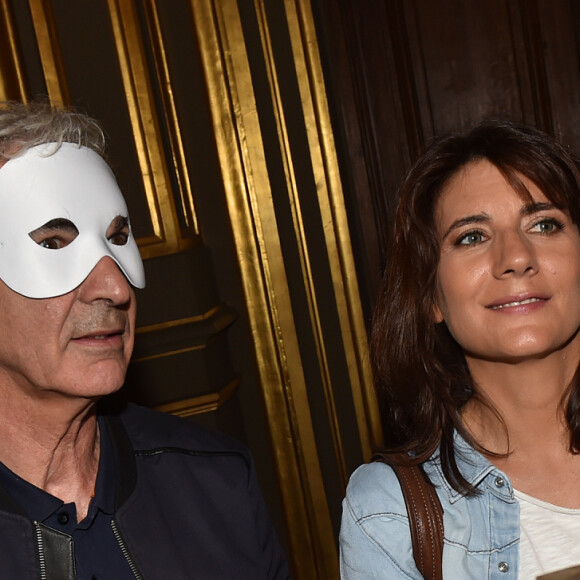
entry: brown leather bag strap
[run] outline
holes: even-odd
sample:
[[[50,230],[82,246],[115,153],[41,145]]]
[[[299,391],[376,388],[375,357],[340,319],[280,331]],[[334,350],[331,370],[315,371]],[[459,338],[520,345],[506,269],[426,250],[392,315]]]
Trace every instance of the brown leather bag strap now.
[[[405,465],[397,464],[396,455],[378,454],[372,459],[382,461],[389,464],[393,469],[400,483],[405,501],[409,519],[414,559],[419,571],[426,580],[442,580],[442,559],[444,531],[443,526],[443,510],[435,489],[419,465]]]

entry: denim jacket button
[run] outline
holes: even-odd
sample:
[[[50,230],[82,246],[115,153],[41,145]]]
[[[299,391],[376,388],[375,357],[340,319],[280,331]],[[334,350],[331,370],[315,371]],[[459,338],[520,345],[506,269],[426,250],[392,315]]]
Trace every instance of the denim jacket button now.
[[[503,561],[498,564],[498,568],[500,572],[507,572],[509,569],[509,565],[507,562],[503,562]]]
[[[504,478],[498,476],[497,478],[496,476],[495,483],[496,487],[500,488],[504,486],[505,485],[505,481]]]

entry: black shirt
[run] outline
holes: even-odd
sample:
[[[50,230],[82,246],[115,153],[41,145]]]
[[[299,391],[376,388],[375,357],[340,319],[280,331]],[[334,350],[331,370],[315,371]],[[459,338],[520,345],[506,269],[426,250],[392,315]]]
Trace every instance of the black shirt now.
[[[65,504],[62,500],[29,483],[14,473],[0,462],[0,485],[4,486],[14,501],[18,503],[31,520],[39,522],[73,538],[78,580],[136,580],[115,537],[111,523],[115,510],[115,466],[112,447],[107,429],[99,419],[100,439],[100,457],[94,497],[91,502],[87,516],[78,524],[75,503]]]

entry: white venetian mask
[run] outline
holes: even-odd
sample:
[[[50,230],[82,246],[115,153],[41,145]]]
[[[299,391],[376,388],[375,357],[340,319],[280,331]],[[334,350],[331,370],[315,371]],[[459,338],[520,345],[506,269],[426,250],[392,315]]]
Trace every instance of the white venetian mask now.
[[[78,287],[103,257],[110,256],[117,264],[132,285],[138,288],[145,287],[144,269],[136,242],[127,225],[128,238],[107,237],[113,222],[125,221],[128,225],[128,210],[113,173],[105,161],[91,149],[64,142],[55,153],[56,144],[50,143],[28,149],[22,154],[10,160],[0,168],[0,279],[14,291],[31,298],[49,298],[67,293]],[[32,239],[30,234],[55,221],[75,232],[71,243],[57,249],[45,247]]]

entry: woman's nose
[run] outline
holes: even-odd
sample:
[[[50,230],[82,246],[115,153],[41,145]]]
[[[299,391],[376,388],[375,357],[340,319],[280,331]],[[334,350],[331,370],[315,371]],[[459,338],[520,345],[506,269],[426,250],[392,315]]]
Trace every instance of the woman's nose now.
[[[500,277],[511,274],[516,275],[520,275],[534,273],[538,271],[538,265],[535,248],[531,240],[527,239],[525,233],[518,231],[508,232],[504,232],[495,239],[494,273],[496,277]]]

